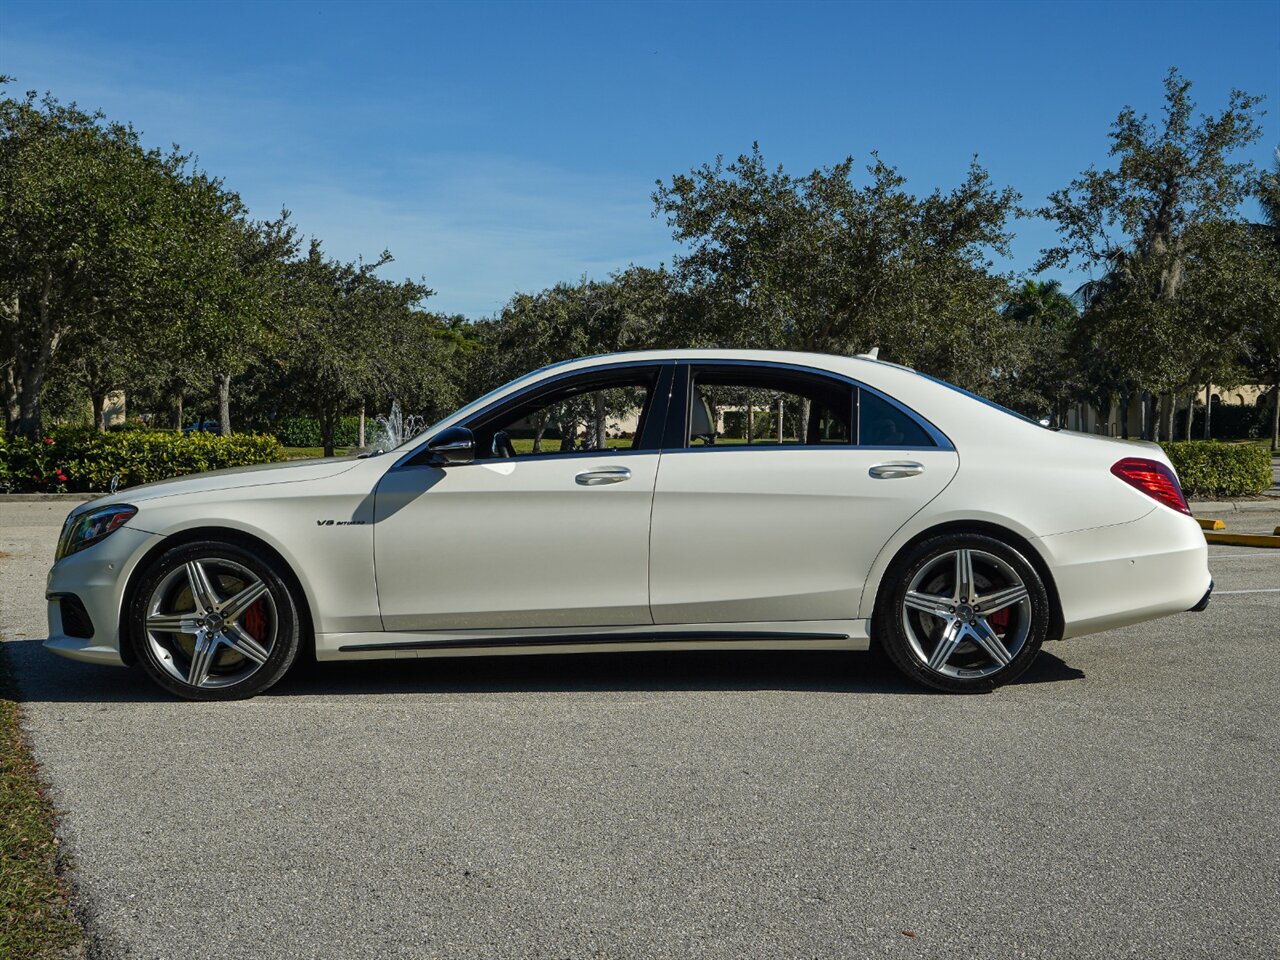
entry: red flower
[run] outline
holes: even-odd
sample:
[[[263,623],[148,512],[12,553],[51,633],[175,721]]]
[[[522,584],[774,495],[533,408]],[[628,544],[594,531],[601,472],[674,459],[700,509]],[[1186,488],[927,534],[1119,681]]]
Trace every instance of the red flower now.
[[[46,437],[43,442],[47,445],[51,445],[54,443],[54,439],[51,437]]]
[[[55,474],[56,478],[61,482],[66,482],[67,478],[66,474],[63,471],[59,470]]]

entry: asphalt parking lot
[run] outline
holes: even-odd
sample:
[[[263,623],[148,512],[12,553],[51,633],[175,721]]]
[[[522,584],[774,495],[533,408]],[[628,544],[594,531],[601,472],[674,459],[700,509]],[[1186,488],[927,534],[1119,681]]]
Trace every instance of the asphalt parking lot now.
[[[953,697],[920,692],[861,654],[709,654],[400,661],[319,667],[250,702],[217,705],[173,701],[132,672],[66,662],[44,652],[43,582],[65,503],[0,503],[0,629],[20,677],[27,732],[52,789],[95,955],[110,957],[447,957],[508,958],[669,957],[1274,957],[1280,954],[1280,550],[1211,547],[1217,595],[1208,611],[1049,646],[1025,681],[983,697]],[[1269,532],[1280,520],[1280,509],[1230,516],[1232,531]]]

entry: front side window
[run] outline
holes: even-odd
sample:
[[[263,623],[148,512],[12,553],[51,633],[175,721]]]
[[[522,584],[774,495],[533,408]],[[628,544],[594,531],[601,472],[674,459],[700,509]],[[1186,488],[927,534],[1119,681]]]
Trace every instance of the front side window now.
[[[541,389],[535,388],[498,411],[485,415],[469,425],[475,435],[477,459],[516,458],[637,450],[653,397],[656,373],[651,367],[584,375]]]
[[[695,368],[692,375],[687,443],[691,447],[712,446],[849,445],[853,440],[854,387],[819,375],[781,369],[739,366]]]

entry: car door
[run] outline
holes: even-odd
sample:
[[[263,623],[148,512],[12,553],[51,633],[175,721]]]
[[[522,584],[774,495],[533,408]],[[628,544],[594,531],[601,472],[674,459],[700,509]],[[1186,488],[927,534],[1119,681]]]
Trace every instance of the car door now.
[[[909,411],[876,392],[819,372],[768,364],[680,365],[673,393],[672,412],[654,494],[650,558],[651,608],[656,624],[855,619],[865,581],[877,553],[894,532],[951,481],[959,460],[944,437]]]
[[[672,367],[649,365],[590,371],[542,381],[466,421],[475,438],[476,458],[472,463],[441,468],[418,456],[386,473],[376,491],[374,545],[378,595],[385,630],[505,629],[650,624],[648,600],[648,534],[660,438]]]

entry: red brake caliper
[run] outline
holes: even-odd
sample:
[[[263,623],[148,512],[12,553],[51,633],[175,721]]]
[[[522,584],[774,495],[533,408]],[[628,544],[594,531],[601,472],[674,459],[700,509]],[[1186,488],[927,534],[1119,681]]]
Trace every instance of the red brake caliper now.
[[[242,624],[245,630],[256,640],[261,641],[266,629],[265,616],[263,609],[263,601],[260,599],[251,605],[242,616]]]
[[[1009,624],[1010,608],[1006,607],[993,613],[987,618],[989,623],[998,635],[1003,636],[1007,631]]]

